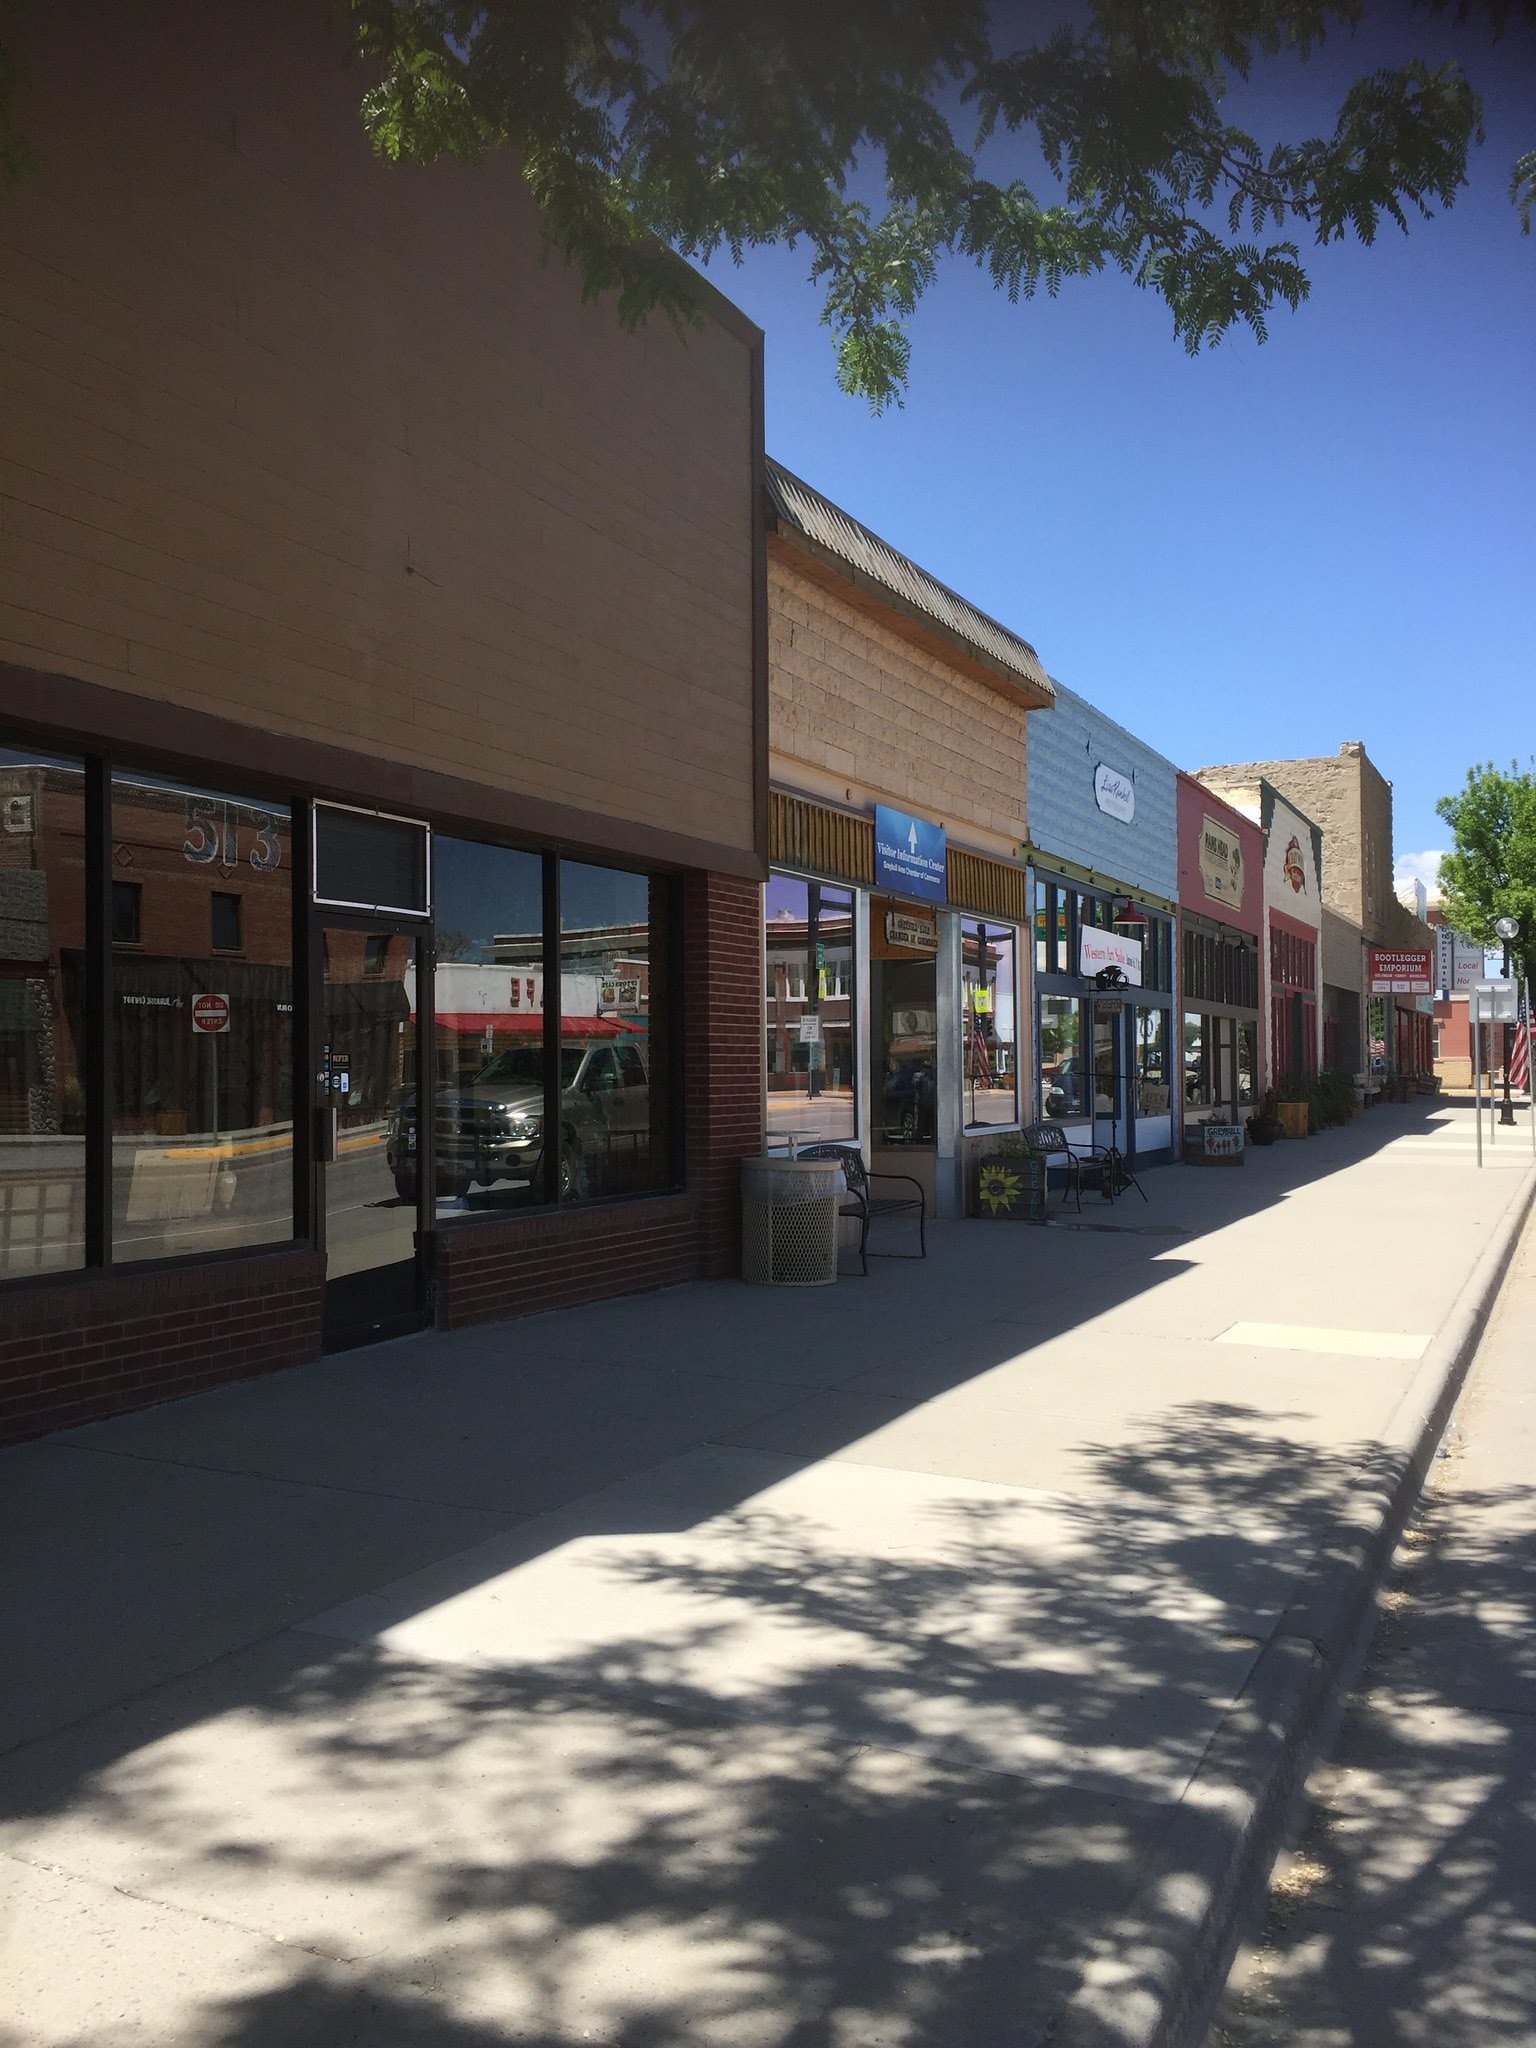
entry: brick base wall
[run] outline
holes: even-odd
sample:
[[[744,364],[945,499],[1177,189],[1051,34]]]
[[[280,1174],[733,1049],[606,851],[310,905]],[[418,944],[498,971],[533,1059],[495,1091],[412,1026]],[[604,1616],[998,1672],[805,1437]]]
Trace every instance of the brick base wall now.
[[[700,1269],[698,1216],[689,1198],[681,1194],[645,1198],[581,1210],[512,1216],[482,1225],[459,1225],[438,1234],[436,1261],[439,1325],[455,1328],[678,1283],[697,1277]]]
[[[694,873],[684,878],[684,953],[686,1188],[682,1193],[646,1197],[586,1209],[537,1213],[444,1230],[437,1239],[438,1322],[446,1327],[460,1327],[740,1270],[739,1160],[762,1149],[762,899],[758,884],[716,874]]]
[[[302,1362],[319,1352],[324,1261],[307,1249],[141,1272],[121,1271],[8,1291],[0,1304],[0,1442],[10,1442]]]

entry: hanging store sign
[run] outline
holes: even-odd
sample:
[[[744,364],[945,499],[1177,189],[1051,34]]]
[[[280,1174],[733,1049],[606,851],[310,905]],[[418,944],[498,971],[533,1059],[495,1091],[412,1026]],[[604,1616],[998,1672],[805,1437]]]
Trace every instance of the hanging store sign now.
[[[599,985],[599,1013],[610,1010],[638,1010],[641,1000],[641,985],[639,977],[621,977],[601,981]]]
[[[1095,801],[1101,811],[1117,820],[1128,823],[1133,821],[1135,812],[1135,795],[1133,779],[1127,774],[1102,762],[1095,767],[1094,782]]]
[[[938,904],[947,903],[947,854],[944,828],[930,821],[914,817],[882,805],[875,806],[875,886]]]
[[[936,918],[887,910],[885,917],[885,938],[889,946],[937,954],[939,942]]]
[[[1142,981],[1142,942],[1118,933],[1085,926],[1080,929],[1080,952],[1079,973],[1089,979],[1109,967],[1119,968],[1129,983],[1139,986]]]
[[[1428,950],[1398,950],[1370,947],[1368,962],[1370,994],[1399,994],[1429,996],[1432,992],[1432,956]]]
[[[1199,865],[1206,897],[1240,911],[1243,895],[1244,871],[1241,847],[1236,835],[1206,813],[1202,819]]]
[[[1437,989],[1447,993],[1454,991],[1464,993],[1485,975],[1485,960],[1482,947],[1449,927],[1442,926],[1436,929],[1436,961],[1435,976]]]

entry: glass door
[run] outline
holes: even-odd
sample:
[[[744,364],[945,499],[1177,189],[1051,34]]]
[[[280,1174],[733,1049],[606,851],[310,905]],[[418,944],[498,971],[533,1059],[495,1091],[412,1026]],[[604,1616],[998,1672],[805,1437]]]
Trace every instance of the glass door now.
[[[327,1349],[343,1348],[421,1327],[425,1319],[420,1253],[424,1241],[417,1105],[420,936],[411,928],[334,924],[323,927],[319,1153],[327,1268],[324,1341]]]
[[[1095,1001],[1092,1008],[1094,1142],[1102,1146],[1115,1146],[1125,1152],[1129,1147],[1129,1134],[1125,1124],[1122,1090],[1125,1065],[1122,1050],[1126,1029],[1126,1008],[1118,998]]]

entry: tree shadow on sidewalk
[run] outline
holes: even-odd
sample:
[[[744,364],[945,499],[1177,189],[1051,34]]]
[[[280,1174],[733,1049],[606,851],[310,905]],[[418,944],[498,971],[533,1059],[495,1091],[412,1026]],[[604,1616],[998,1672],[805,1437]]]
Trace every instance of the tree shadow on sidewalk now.
[[[1058,1501],[1049,1533],[1014,1502],[937,1498],[937,1540],[904,1555],[746,1504],[690,1556],[650,1532],[601,1532],[592,1566],[608,1601],[582,1653],[519,1665],[516,1638],[485,1668],[290,1636],[256,1647],[37,1748],[8,1778],[13,1848],[217,1920],[284,1933],[269,1983],[233,1999],[173,2004],[177,2040],[210,2048],[424,2040],[421,2004],[445,2014],[442,2040],[620,2048],[950,2048],[1039,2041],[1093,1941],[1157,1855],[1174,1799],[1288,1599],[1308,1550],[1326,1544],[1353,1487],[1385,1476],[1378,1446],[1319,1449],[1271,1414],[1203,1402],[1162,1418],[1137,1449],[1084,1447],[1117,1488],[1113,1507]],[[631,1630],[626,1601],[670,1600],[671,1627]],[[128,2048],[109,2029],[92,2048]]]
[[[1403,1545],[1367,1665],[1333,1756],[1318,1778],[1306,1832],[1273,1900],[1262,1951],[1228,2001],[1212,2040],[1244,2048],[1282,2042],[1321,2048],[1340,2041],[1375,2048],[1512,2048],[1536,2038],[1536,1939],[1530,1909],[1536,1878],[1536,1486],[1429,1493]]]

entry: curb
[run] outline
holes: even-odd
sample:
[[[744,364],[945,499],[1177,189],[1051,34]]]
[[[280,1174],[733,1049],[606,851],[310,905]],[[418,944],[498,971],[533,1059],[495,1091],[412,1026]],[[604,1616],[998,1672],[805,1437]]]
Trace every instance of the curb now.
[[[1201,2048],[1241,1937],[1263,1906],[1270,1874],[1313,1763],[1328,1738],[1371,1639],[1377,1595],[1449,1419],[1536,1195],[1536,1168],[1525,1175],[1381,1437],[1381,1447],[1254,1664],[1242,1694],[1224,1717],[1184,1794],[1133,1900],[1097,1937],[1078,1984],[1040,2036],[1052,2048]]]

